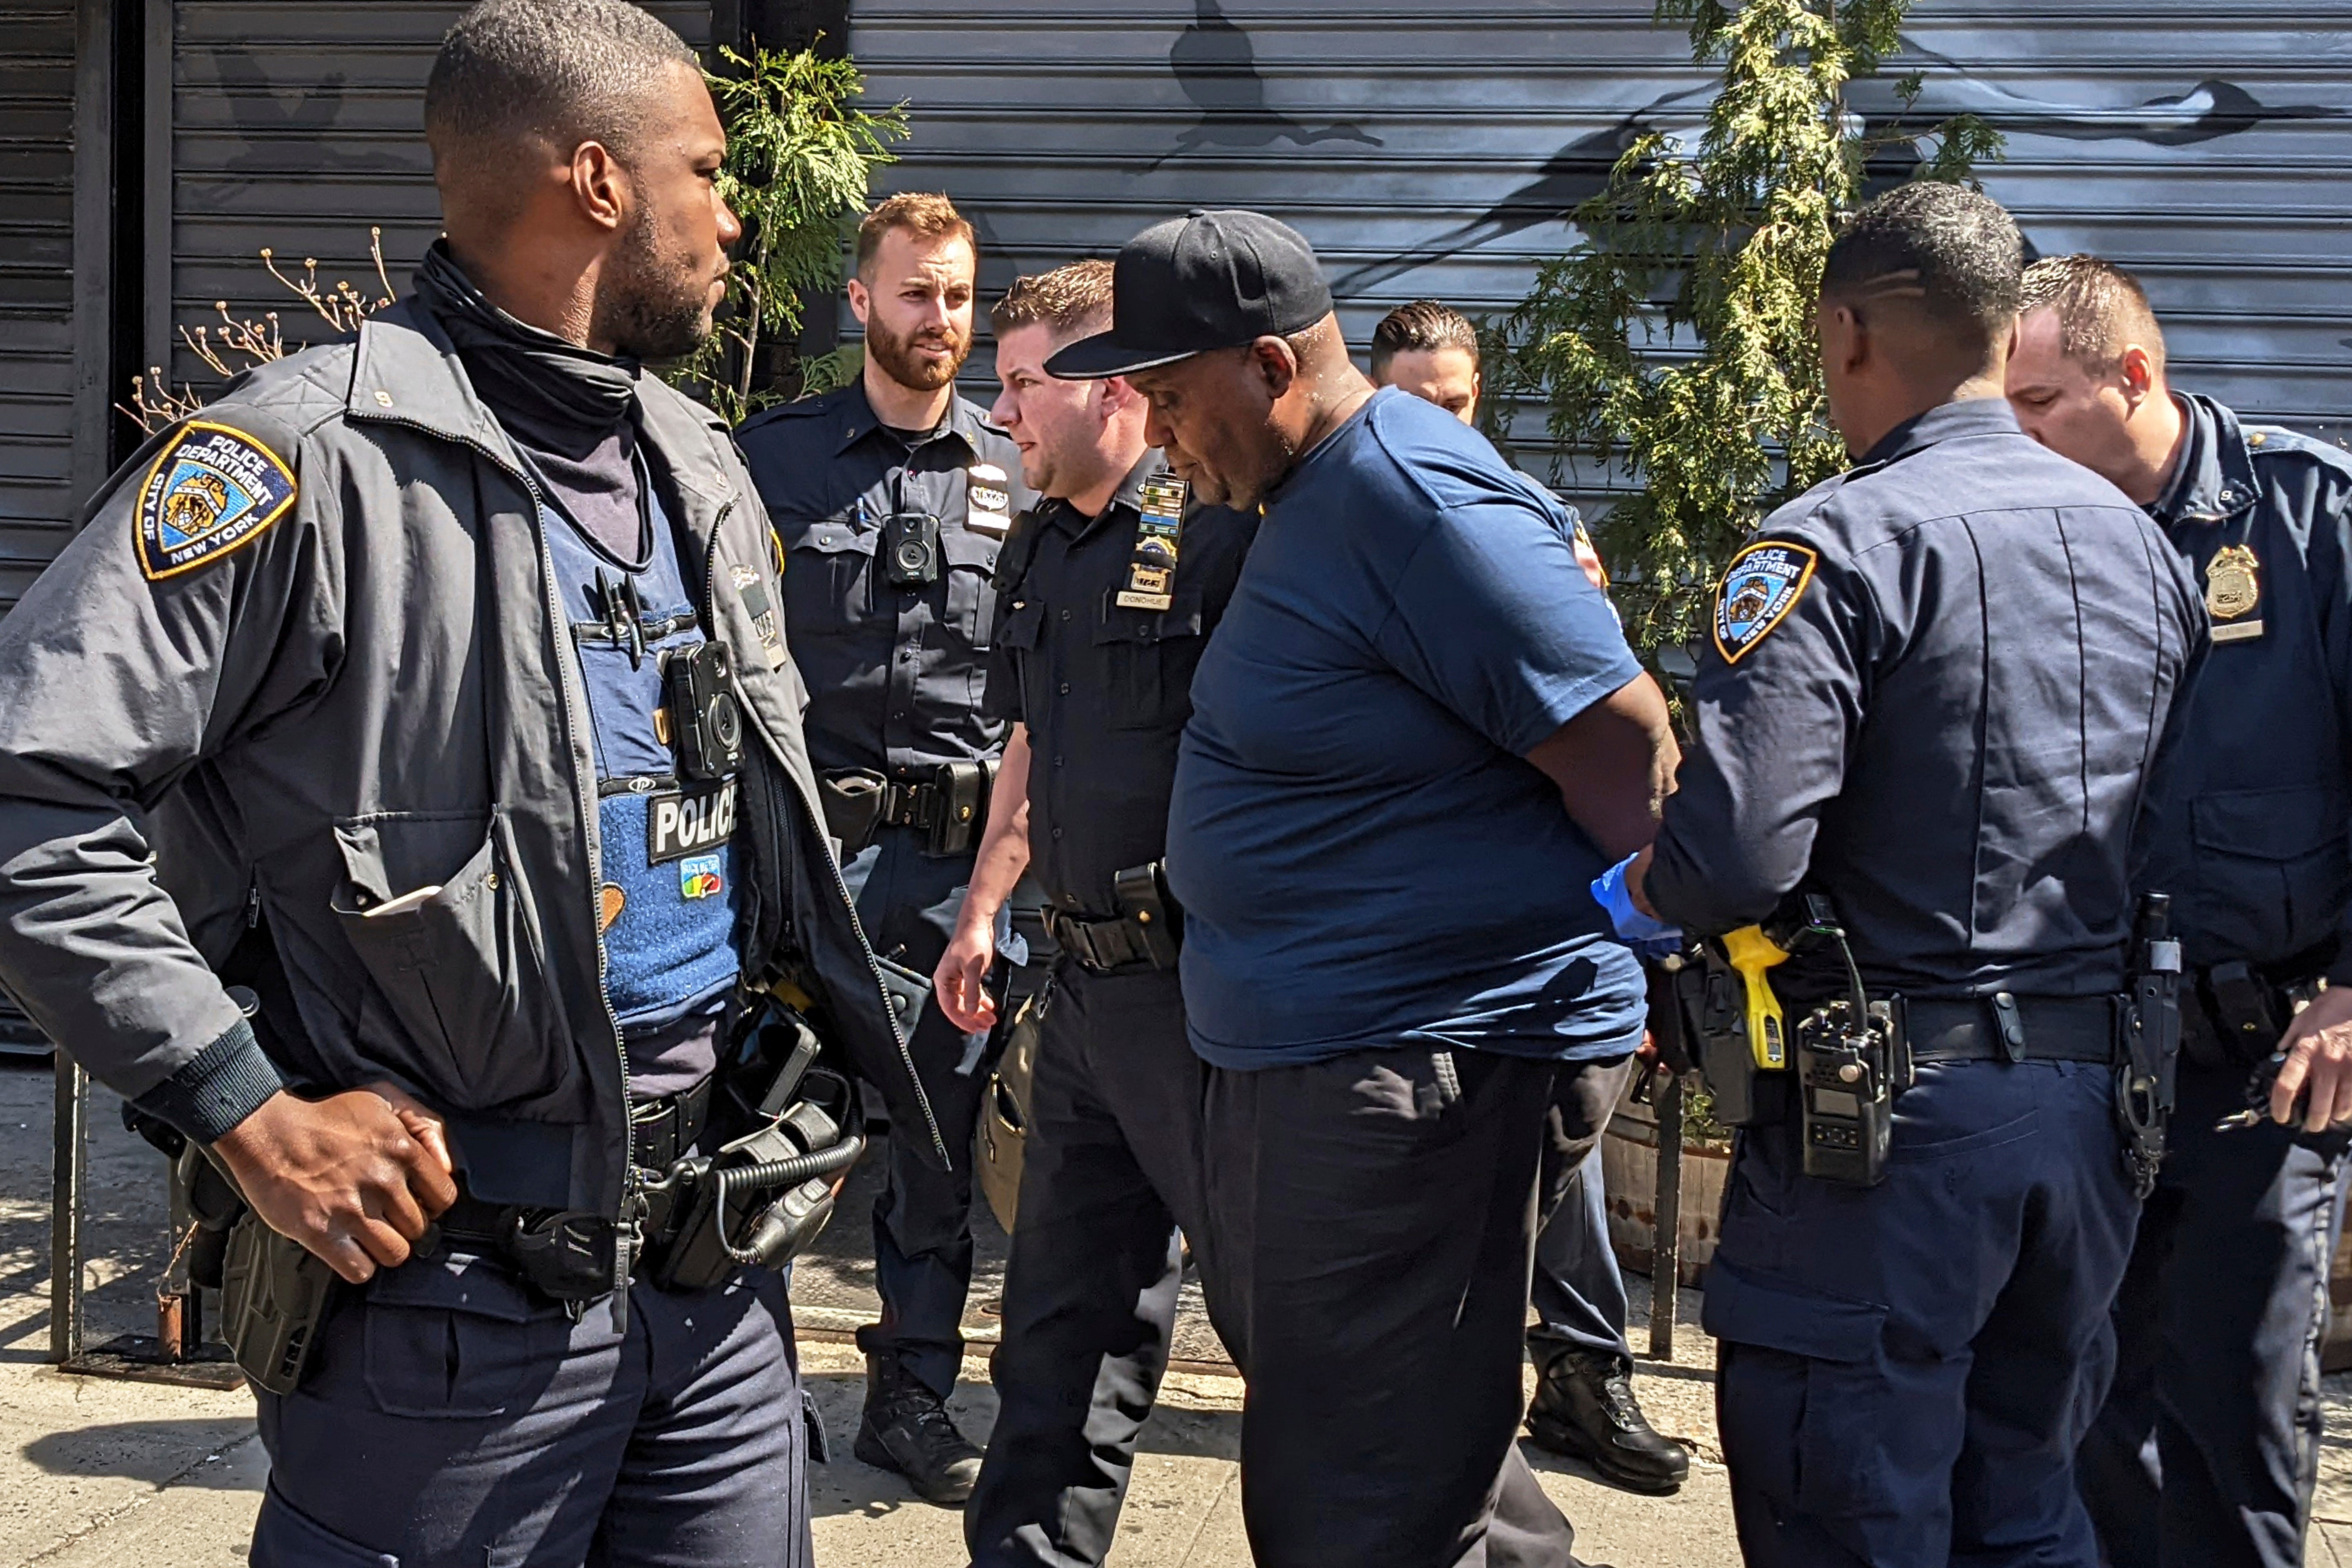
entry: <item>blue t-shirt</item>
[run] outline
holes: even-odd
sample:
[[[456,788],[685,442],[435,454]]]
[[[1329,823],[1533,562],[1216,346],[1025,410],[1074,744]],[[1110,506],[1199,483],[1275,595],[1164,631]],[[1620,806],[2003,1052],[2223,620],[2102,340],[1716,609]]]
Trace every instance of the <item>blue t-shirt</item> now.
[[[1274,495],[1224,619],[1200,661],[1177,767],[1170,824],[1168,877],[1186,916],[1181,973],[1192,1043],[1210,1063],[1237,1069],[1281,1066],[1412,1042],[1570,1060],[1616,1056],[1637,1047],[1644,1017],[1643,977],[1588,890],[1605,858],[1566,814],[1557,786],[1524,756],[1571,718],[1641,673],[1603,598],[1580,569],[1562,522],[1479,435],[1429,403],[1386,389],[1300,462]]]

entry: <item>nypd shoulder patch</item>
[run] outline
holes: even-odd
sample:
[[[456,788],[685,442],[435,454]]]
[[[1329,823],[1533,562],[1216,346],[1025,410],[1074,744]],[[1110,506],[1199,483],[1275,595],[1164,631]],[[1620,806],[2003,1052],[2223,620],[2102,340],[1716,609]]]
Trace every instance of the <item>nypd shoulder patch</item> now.
[[[148,581],[158,581],[188,572],[257,538],[292,506],[299,491],[296,479],[285,463],[257,439],[225,425],[192,420],[163,449],[144,480],[139,494],[136,544],[142,571]]]
[[[1734,663],[1764,638],[1793,607],[1811,581],[1819,556],[1811,548],[1779,542],[1760,542],[1745,547],[1732,561],[1717,591],[1712,627],[1717,649],[1727,663]]]

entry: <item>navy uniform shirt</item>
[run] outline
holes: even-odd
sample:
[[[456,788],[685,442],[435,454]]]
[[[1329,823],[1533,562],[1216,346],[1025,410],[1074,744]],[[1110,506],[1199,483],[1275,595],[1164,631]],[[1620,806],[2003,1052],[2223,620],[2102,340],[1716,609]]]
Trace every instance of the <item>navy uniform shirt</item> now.
[[[923,765],[996,756],[1004,740],[1005,721],[985,711],[987,667],[997,609],[992,580],[1003,529],[968,526],[971,468],[992,464],[1005,477],[991,483],[1010,492],[1006,507],[982,510],[1008,520],[1032,499],[1019,483],[1019,451],[974,404],[957,396],[943,425],[912,443],[878,423],[860,381],[835,392],[771,409],[746,423],[737,437],[783,550],[786,635],[793,658],[812,695],[804,721],[812,761],[820,773],[856,769],[899,775]],[[885,520],[898,510],[938,517],[940,554],[938,580],[923,587],[894,585],[879,553]]]
[[[1101,514],[1088,518],[1065,500],[1048,499],[1021,519],[1004,561],[1003,616],[990,701],[998,713],[1028,728],[1032,752],[1028,781],[1032,868],[1054,906],[1092,919],[1115,915],[1114,874],[1162,858],[1179,737],[1190,714],[1192,671],[1227,605],[1258,523],[1258,516],[1223,508],[1193,508],[1183,522],[1169,611],[1119,608],[1114,598],[1127,584],[1137,539],[1139,489],[1165,466],[1157,451],[1146,453]]]
[[[2324,973],[2335,984],[2352,984],[2352,943],[2343,941],[2352,897],[2352,454],[2278,428],[2242,426],[2232,411],[2202,397],[2181,395],[2188,441],[2178,474],[2150,510],[2193,572],[2212,620],[2212,652],[2189,707],[2185,741],[2147,867],[2147,886],[2173,894],[2173,922],[2192,967],[2247,959],[2284,984]]]
[[[1666,805],[1646,893],[1662,918],[1710,936],[1765,919],[1800,883],[1832,896],[1868,984],[1917,997],[2114,993],[2123,984],[2137,847],[2146,845],[2143,799],[2179,727],[2175,703],[2202,652],[2206,618],[2184,568],[2148,518],[2105,480],[2028,439],[2004,399],[1950,403],[1896,428],[1853,468],[1777,511],[1734,560],[1719,587],[1694,691],[1695,742]]]

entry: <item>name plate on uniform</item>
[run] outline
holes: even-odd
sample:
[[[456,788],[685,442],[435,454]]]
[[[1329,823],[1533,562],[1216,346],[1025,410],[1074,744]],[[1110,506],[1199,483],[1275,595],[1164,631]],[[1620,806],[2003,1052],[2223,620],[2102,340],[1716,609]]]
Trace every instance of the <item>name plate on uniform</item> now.
[[[737,815],[739,784],[731,779],[717,788],[690,795],[677,791],[660,792],[647,796],[647,856],[649,864],[660,865],[716,848],[733,835]]]
[[[2215,624],[2211,626],[2210,636],[2212,643],[2219,644],[2260,638],[2264,633],[2264,622],[2259,618],[2250,621]]]
[[[1117,594],[1114,601],[1118,607],[1162,612],[1171,608],[1173,578],[1177,565],[1187,485],[1173,474],[1160,473],[1144,481],[1139,496],[1139,518],[1127,586]]]
[[[1006,471],[993,464],[977,462],[967,467],[966,522],[967,528],[1002,538],[1011,526],[1011,487]]]

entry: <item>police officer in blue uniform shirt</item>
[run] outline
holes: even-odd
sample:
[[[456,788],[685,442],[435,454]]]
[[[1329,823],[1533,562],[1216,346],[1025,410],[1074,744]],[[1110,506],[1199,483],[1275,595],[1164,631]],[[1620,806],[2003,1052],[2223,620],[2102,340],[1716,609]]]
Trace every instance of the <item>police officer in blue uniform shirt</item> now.
[[[738,437],[785,551],[785,610],[793,656],[812,692],[805,721],[811,754],[867,934],[881,957],[927,979],[946,947],[971,867],[1007,726],[982,703],[999,608],[992,576],[1010,520],[1028,500],[1013,442],[953,386],[971,344],[976,249],[971,228],[944,195],[908,194],[885,199],[861,223],[849,300],[866,331],[860,379],[830,395],[782,405],[747,422]],[[969,1496],[981,1457],[944,1409],[961,1360],[961,1325],[972,1265],[970,1152],[982,1089],[982,1037],[966,1037],[934,1005],[923,1007],[911,1045],[955,1169],[940,1173],[922,1158],[931,1129],[894,1128],[873,1223],[882,1321],[858,1333],[868,1360],[867,1398],[855,1451],[865,1462],[900,1472],[927,1500],[955,1505]]]
[[[1265,1566],[1571,1563],[1569,1524],[1537,1487],[1515,1443],[1541,1126],[1556,1063],[1625,1056],[1640,1042],[1644,1015],[1641,971],[1575,877],[1623,858],[1649,838],[1674,752],[1664,705],[1574,558],[1565,521],[1458,419],[1395,389],[1374,390],[1350,362],[1317,258],[1302,236],[1261,214],[1224,210],[1158,224],[1127,244],[1116,263],[1112,328],[1059,351],[1046,369],[1061,378],[1126,376],[1151,403],[1148,432],[1202,502],[1265,510],[1238,587],[1197,668],[1170,804],[1168,876],[1186,924],[1181,964],[1188,1035],[1208,1066],[1202,1115],[1207,1190],[1203,1289],[1250,1384],[1241,1437],[1243,1508],[1254,1555]]]
[[[2114,487],[2023,437],[2000,392],[2019,300],[2021,237],[2008,215],[1980,193],[1927,182],[1892,192],[1856,214],[1829,253],[1819,315],[1830,414],[1859,462],[1769,516],[1719,587],[1695,690],[1696,741],[1634,883],[1658,918],[1710,936],[1768,921],[1799,893],[1818,944],[1771,974],[1790,1035],[1766,1035],[1816,1079],[1740,1131],[1703,1321],[1721,1343],[1718,1413],[1740,1543],[1750,1565],[2095,1568],[2098,1551],[2072,1480],[2073,1450],[2103,1389],[2111,1345],[2107,1311],[2139,1209],[2117,1115],[2118,1016],[2134,925],[2135,829],[2160,777],[2169,720],[2204,641],[2203,614],[2185,572],[2147,518]],[[1890,1016],[1881,1034],[1842,1029],[1853,985]],[[1883,1085],[1893,1094],[1891,1147],[1863,1132]],[[1891,1049],[1895,1029],[1908,1042],[1908,1075]],[[1787,1070],[1754,1075],[1787,1090]]]
[[[2169,891],[2188,966],[2179,1105],[2159,1183],[2146,1206],[2116,1310],[2118,1350],[2115,1384],[2078,1457],[2081,1486],[2110,1563],[2159,1568],[2291,1568],[2303,1561],[2321,1435],[2318,1351],[2344,1202],[2346,1047],[2352,1043],[2352,456],[2285,430],[2243,423],[2225,405],[2168,387],[2162,333],[2136,279],[2098,258],[2069,255],[2028,268],[2020,350],[2008,369],[2008,394],[2027,433],[2105,476],[2150,512],[2202,584],[2214,647],[2187,717],[2184,749],[2146,876]],[[2242,1110],[2252,1070],[2280,1049],[2294,1061],[2277,1091],[2279,1124],[2217,1128]]]
[[[685,1273],[686,1156],[717,1117],[714,1066],[786,978],[908,1119],[924,1113],[882,985],[828,850],[798,722],[803,690],[784,651],[767,521],[721,423],[642,367],[706,339],[738,225],[714,188],[726,144],[694,53],[656,19],[620,0],[488,0],[458,18],[434,62],[424,109],[446,226],[406,299],[339,342],[260,367],[197,416],[160,434],[96,500],[89,523],[0,631],[0,974],[47,1030],[141,1111],[211,1151],[252,1205],[229,1245],[269,1262],[270,1300],[232,1288],[226,1330],[239,1345],[271,1344],[278,1312],[310,1322],[285,1357],[247,1352],[271,1472],[250,1551],[260,1568],[372,1562],[467,1568],[488,1562],[807,1565],[805,1426],[782,1273],[757,1265]],[[189,941],[224,907],[247,909],[274,974],[249,1018]],[[189,919],[149,866],[150,843],[174,869]]]
[[[997,920],[1025,864],[1034,864],[1059,951],[1023,1120],[1023,1163],[999,1346],[991,1362],[1000,1412],[964,1524],[976,1568],[1059,1568],[1100,1564],[1111,1547],[1136,1444],[1170,1355],[1183,1267],[1178,1226],[1202,1239],[1201,1062],[1188,1042],[1176,967],[1181,917],[1159,887],[1168,800],[1194,669],[1229,601],[1259,520],[1255,513],[1194,506],[1145,441],[1143,400],[1122,381],[1064,382],[1043,370],[1054,351],[1108,323],[1113,268],[1092,259],[1019,279],[992,311],[1002,393],[992,411],[1023,450],[1024,476],[1047,498],[1019,520],[1000,567],[1004,610],[991,700],[1015,725],[958,935],[937,971],[941,1005],[965,1027],[986,1027],[998,1008],[985,988]]]

